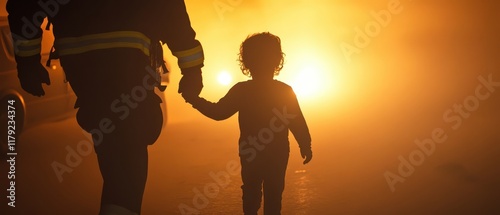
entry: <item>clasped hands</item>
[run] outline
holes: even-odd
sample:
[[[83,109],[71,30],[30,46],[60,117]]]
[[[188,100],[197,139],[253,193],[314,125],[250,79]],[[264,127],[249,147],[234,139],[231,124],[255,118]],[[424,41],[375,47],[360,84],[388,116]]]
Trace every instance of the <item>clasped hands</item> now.
[[[189,71],[183,72],[183,75],[179,83],[179,86],[178,93],[180,93],[185,100],[186,102],[190,102],[194,99],[198,97],[203,87],[201,70],[197,71]]]

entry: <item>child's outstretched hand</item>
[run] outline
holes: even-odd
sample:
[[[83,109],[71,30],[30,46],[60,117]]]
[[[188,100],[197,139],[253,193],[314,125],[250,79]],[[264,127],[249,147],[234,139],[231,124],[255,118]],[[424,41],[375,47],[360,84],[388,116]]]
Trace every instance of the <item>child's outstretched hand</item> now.
[[[300,150],[302,158],[304,158],[304,162],[303,163],[304,165],[310,162],[312,158],[313,157],[311,148],[302,149],[302,147]]]

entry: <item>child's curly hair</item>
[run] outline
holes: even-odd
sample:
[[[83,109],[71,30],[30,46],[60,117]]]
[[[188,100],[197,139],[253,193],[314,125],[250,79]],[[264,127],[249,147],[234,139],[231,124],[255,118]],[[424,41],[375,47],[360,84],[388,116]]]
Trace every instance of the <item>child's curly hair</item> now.
[[[245,40],[240,46],[239,58],[238,61],[243,74],[247,76],[251,76],[251,71],[264,70],[273,70],[276,77],[279,73],[283,67],[284,59],[284,54],[281,48],[281,41],[279,37],[268,32],[263,32],[250,35]]]

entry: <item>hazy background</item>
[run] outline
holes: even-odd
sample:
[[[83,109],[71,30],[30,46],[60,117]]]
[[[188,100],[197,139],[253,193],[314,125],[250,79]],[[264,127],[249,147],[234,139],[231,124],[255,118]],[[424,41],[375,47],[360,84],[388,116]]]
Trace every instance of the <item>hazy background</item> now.
[[[346,43],[354,46],[355,28],[365,29],[366,24],[375,20],[369,13],[387,9],[389,0],[356,1],[338,0],[296,0],[280,1],[247,0],[237,1],[187,0],[186,4],[191,17],[192,25],[205,50],[206,60],[203,70],[204,84],[203,97],[216,102],[234,83],[248,79],[240,73],[236,59],[240,43],[251,33],[267,31],[280,36],[286,57],[284,68],[277,79],[290,84],[295,89],[312,134],[314,157],[310,165],[302,166],[295,141],[291,141],[292,149],[285,193],[283,214],[500,214],[500,170],[498,166],[500,159],[500,86],[454,131],[442,115],[456,104],[462,104],[467,97],[474,95],[481,76],[500,82],[500,4],[495,1],[438,0],[400,0],[402,12],[392,15],[391,20],[358,54],[351,54],[349,63],[340,46]],[[168,57],[172,72],[171,83],[167,92],[169,122],[157,144],[151,148],[150,173],[144,204],[144,214],[180,214],[177,207],[183,203],[192,205],[193,188],[202,189],[205,184],[213,182],[207,173],[224,170],[226,163],[237,158],[237,140],[238,134],[236,116],[226,121],[213,122],[189,107],[176,92],[180,75],[174,58]],[[18,168],[26,167],[25,174],[18,177],[33,191],[26,191],[24,205],[35,211],[90,211],[94,214],[98,203],[100,180],[93,153],[85,158],[85,162],[71,173],[63,183],[58,183],[50,166],[51,162],[64,160],[66,145],[76,145],[83,137],[73,118],[29,130],[22,136],[26,153],[34,155],[21,161]],[[395,185],[396,191],[391,192],[383,175],[387,170],[397,174],[399,162],[398,155],[406,158],[418,148],[412,141],[431,137],[434,128],[443,128],[448,138],[445,142],[436,146],[436,151],[424,161],[406,181]],[[233,176],[231,185],[214,198],[201,214],[240,214],[240,176]],[[49,182],[28,181],[29,175]],[[224,12],[218,11],[214,4],[227,8]],[[50,133],[62,129],[65,135]],[[41,150],[46,153],[34,153]],[[46,195],[51,196],[40,201]]]

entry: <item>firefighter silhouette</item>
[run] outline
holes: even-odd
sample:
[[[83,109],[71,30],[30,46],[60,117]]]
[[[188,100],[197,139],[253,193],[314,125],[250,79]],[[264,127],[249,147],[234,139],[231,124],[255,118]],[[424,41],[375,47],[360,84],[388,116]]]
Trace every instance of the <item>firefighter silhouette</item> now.
[[[264,215],[280,215],[282,195],[285,184],[285,176],[289,155],[289,142],[288,135],[290,130],[299,144],[301,155],[304,159],[304,165],[312,159],[311,138],[308,127],[301,110],[296,96],[292,88],[284,83],[273,79],[274,75],[278,75],[283,66],[283,55],[280,38],[267,32],[250,35],[240,46],[240,66],[243,74],[250,76],[251,80],[240,82],[233,86],[226,95],[216,103],[210,102],[194,94],[182,94],[184,98],[203,114],[208,117],[217,120],[227,119],[237,112],[240,130],[239,151],[241,166],[243,210],[245,215],[256,215],[261,205],[262,196],[264,196]]]
[[[140,214],[143,195],[147,177],[148,159],[147,146],[153,144],[159,136],[163,122],[161,107],[161,98],[154,93],[154,87],[165,88],[159,84],[158,70],[166,71],[160,43],[166,43],[172,52],[178,59],[178,65],[183,75],[179,84],[178,93],[199,94],[203,86],[201,72],[204,58],[201,44],[196,39],[183,0],[156,1],[70,0],[39,1],[35,0],[9,0],[7,4],[8,18],[15,45],[18,75],[22,88],[27,92],[36,96],[44,96],[43,83],[50,85],[49,75],[41,62],[40,54],[42,29],[41,22],[46,17],[52,26],[55,39],[53,50],[49,60],[59,58],[67,79],[76,95],[77,121],[84,130],[92,134],[94,145],[103,182],[100,211],[100,215],[113,214]]]

